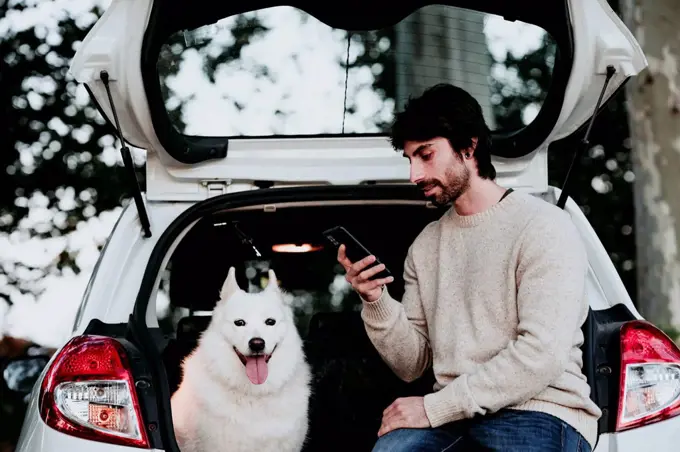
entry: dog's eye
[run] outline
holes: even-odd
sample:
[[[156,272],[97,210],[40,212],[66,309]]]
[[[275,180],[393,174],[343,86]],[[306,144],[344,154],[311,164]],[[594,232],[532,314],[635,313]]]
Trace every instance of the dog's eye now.
[[[234,324],[239,327],[245,326],[246,324],[246,322],[245,321],[241,319],[238,319],[234,321]]]
[[[265,324],[269,326],[273,326],[276,322],[277,321],[271,318],[269,318],[265,320]]]

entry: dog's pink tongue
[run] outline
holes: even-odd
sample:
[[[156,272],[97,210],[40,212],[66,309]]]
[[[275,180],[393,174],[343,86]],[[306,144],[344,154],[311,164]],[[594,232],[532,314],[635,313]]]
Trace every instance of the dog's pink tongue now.
[[[246,372],[249,379],[252,383],[258,385],[262,384],[266,381],[268,374],[268,366],[264,356],[255,356],[251,357],[246,357]]]

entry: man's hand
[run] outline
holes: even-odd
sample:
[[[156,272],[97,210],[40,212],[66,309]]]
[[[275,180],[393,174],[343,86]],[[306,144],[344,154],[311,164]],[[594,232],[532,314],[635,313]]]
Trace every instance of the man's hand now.
[[[401,428],[427,428],[431,427],[430,421],[427,417],[424,405],[424,397],[408,397],[404,398],[399,398],[383,411],[382,423],[378,433],[379,437],[393,430]]]
[[[382,293],[382,286],[393,281],[393,277],[389,277],[373,280],[369,279],[385,269],[385,264],[379,264],[364,271],[365,267],[376,261],[374,256],[368,256],[357,262],[353,263],[347,258],[345,250],[345,244],[339,246],[337,260],[344,268],[346,272],[346,279],[352,286],[355,291],[365,300],[369,302],[373,302],[379,299]]]

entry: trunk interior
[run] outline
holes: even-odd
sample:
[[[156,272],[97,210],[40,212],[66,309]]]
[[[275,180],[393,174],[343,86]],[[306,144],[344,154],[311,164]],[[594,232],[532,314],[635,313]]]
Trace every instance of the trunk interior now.
[[[176,334],[162,354],[172,394],[180,382],[180,362],[194,348],[201,333],[207,326],[221,286],[230,266],[235,266],[240,286],[244,289],[257,285],[270,267],[274,269],[283,289],[294,296],[296,322],[305,344],[305,353],[313,373],[309,437],[305,450],[338,450],[370,451],[376,439],[383,410],[399,396],[424,394],[432,388],[433,378],[431,373],[410,384],[400,381],[383,362],[366,336],[360,316],[360,300],[345,280],[343,269],[337,264],[335,250],[324,241],[322,231],[341,224],[383,261],[396,277],[389,290],[400,300],[403,290],[403,262],[410,244],[426,224],[442,215],[443,210],[426,207],[425,202],[413,201],[408,204],[366,204],[322,206],[316,205],[270,209],[261,206],[252,210],[233,211],[204,218],[187,234],[174,252],[168,266],[167,293],[170,300],[170,314],[159,320],[163,329]],[[308,252],[272,252],[276,244],[308,244],[319,250]],[[263,256],[259,259],[237,229],[248,237]]]
[[[259,290],[259,279],[270,267],[275,270],[284,290],[293,295],[297,326],[304,341],[306,357],[312,369],[312,397],[310,401],[308,440],[304,451],[337,450],[370,451],[377,437],[383,410],[398,397],[424,394],[432,390],[434,380],[431,370],[415,382],[406,383],[398,379],[384,363],[366,336],[360,314],[361,302],[344,278],[344,270],[337,264],[335,250],[324,241],[322,231],[341,224],[385,263],[395,277],[389,291],[399,300],[403,293],[403,263],[409,246],[425,225],[441,216],[446,209],[434,208],[422,201],[343,201],[334,203],[304,203],[246,208],[217,213],[204,217],[190,230],[172,254],[161,288],[169,298],[169,306],[159,316],[160,327],[171,338],[162,355],[172,395],[180,383],[180,363],[196,346],[201,333],[207,326],[221,286],[230,266],[235,266],[241,288]],[[309,244],[313,252],[273,252],[273,246],[282,244]],[[588,363],[584,369],[592,386],[592,365]],[[248,240],[255,246],[262,256],[258,258]]]

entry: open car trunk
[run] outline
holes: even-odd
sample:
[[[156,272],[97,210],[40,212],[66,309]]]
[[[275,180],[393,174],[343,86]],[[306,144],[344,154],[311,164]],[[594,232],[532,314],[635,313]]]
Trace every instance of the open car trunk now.
[[[442,210],[427,207],[423,201],[392,203],[378,201],[374,204],[313,204],[285,207],[257,206],[251,210],[219,213],[202,218],[187,234],[174,252],[169,263],[168,291],[171,307],[164,322],[172,321],[172,313],[181,312],[182,317],[172,329],[177,335],[162,352],[171,394],[180,382],[180,362],[194,347],[211,318],[206,312],[212,311],[229,267],[235,266],[240,286],[245,290],[260,290],[260,277],[265,276],[268,268],[274,268],[283,290],[292,296],[296,323],[304,342],[305,353],[312,370],[312,397],[310,402],[308,443],[305,450],[329,450],[329,442],[334,450],[370,451],[376,439],[383,410],[397,397],[424,394],[432,389],[433,379],[431,372],[414,383],[407,384],[397,378],[380,358],[366,335],[360,315],[360,301],[344,278],[344,270],[337,264],[335,250],[323,241],[322,231],[341,224],[384,261],[397,278],[389,289],[400,299],[403,292],[402,270],[407,249],[424,226],[441,215]],[[262,255],[259,259],[250,244],[244,244],[240,232],[248,236]],[[276,247],[289,252],[274,252]],[[306,247],[314,251],[299,252]]]
[[[396,277],[390,288],[397,300],[403,295],[403,264],[408,248],[425,225],[441,216],[444,210],[425,202],[415,187],[395,185],[391,186],[315,187],[260,190],[217,197],[198,204],[186,211],[165,232],[152,256],[129,327],[150,364],[160,413],[165,413],[160,424],[164,450],[179,451],[172,428],[170,400],[180,381],[180,363],[196,346],[201,333],[207,326],[221,286],[230,266],[235,266],[241,288],[258,291],[258,277],[271,267],[275,270],[283,288],[296,297],[295,317],[313,373],[310,405],[308,442],[304,450],[372,450],[384,408],[398,397],[424,394],[432,390],[433,378],[431,370],[418,380],[408,384],[398,379],[383,362],[366,335],[360,316],[360,301],[345,281],[343,270],[336,264],[335,251],[323,242],[322,231],[336,225],[343,225],[385,263]],[[634,316],[622,305],[617,305],[610,309],[591,313],[585,325],[584,370],[593,390],[591,396],[605,412],[600,423],[600,432],[614,431],[618,404],[619,326]],[[170,301],[169,309],[159,320],[159,328],[149,313],[155,313],[153,292],[158,286],[164,261],[169,269],[161,286]],[[273,252],[278,244],[300,251],[306,243],[314,252]],[[253,246],[263,255],[257,258]]]

